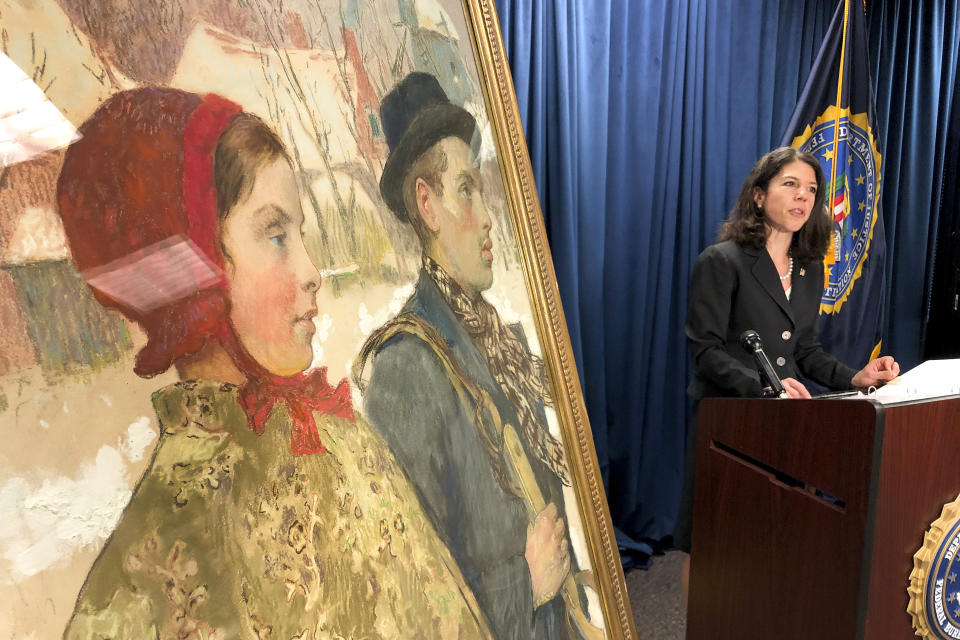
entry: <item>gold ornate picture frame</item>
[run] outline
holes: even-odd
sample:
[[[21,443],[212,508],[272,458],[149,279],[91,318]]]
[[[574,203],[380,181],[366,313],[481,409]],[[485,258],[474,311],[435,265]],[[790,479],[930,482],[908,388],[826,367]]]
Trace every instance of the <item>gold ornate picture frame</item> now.
[[[558,502],[560,558],[571,558],[567,577],[531,597],[532,633],[549,629],[596,638],[637,637],[493,3],[487,0],[164,0],[0,0],[3,54],[19,68],[47,117],[61,117],[55,137],[21,121],[19,156],[5,154],[0,176],[0,572],[0,625],[18,637],[89,637],[138,629],[187,637],[244,637],[266,629],[287,634],[410,637],[404,625],[428,621],[426,636],[498,637],[513,618],[487,596],[475,562],[491,547],[513,549],[507,581],[533,580],[531,545],[491,535],[471,541],[450,522],[448,499],[457,480],[478,494],[476,505],[453,505],[497,530],[532,537],[548,502]],[[250,161],[240,152],[234,174],[224,173],[234,124],[247,116],[269,132]],[[217,558],[238,585],[215,590],[205,558]],[[270,328],[274,311],[289,303],[297,313],[290,327]],[[431,178],[414,174],[434,147],[443,147]],[[412,452],[413,429],[431,420],[437,425]],[[458,334],[473,314],[486,319],[480,333]],[[268,625],[276,607],[296,606],[299,614]],[[285,596],[257,610],[251,591],[269,601],[272,585]],[[460,460],[459,436],[481,444]],[[475,477],[455,465],[484,460]],[[437,494],[436,471],[452,482]],[[233,551],[210,540],[217,529]],[[430,314],[438,303],[451,325]],[[237,222],[250,210],[249,230]],[[293,392],[279,378],[298,381]]]
[[[582,513],[593,511],[596,517],[584,516],[584,523],[601,594],[610,637],[637,637],[604,489],[565,320],[541,211],[534,184],[511,76],[503,47],[503,42],[493,3],[482,0],[464,0],[476,34],[477,56],[485,76],[495,81],[485,84],[494,121],[503,124],[496,127],[502,154],[513,157],[513,162],[504,162],[502,169],[507,190],[514,202],[512,209],[519,217],[516,231],[529,277],[529,293],[537,316],[538,334],[545,343],[546,360],[554,383],[560,390],[556,407],[564,428],[564,441],[568,451],[574,451],[574,473],[577,496]]]

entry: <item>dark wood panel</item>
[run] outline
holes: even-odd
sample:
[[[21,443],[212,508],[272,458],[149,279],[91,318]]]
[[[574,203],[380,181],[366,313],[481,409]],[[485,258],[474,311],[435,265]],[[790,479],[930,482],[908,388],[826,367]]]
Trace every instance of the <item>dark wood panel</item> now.
[[[711,450],[706,467],[710,483],[698,486],[687,638],[691,640],[742,640],[746,638],[767,638],[807,640],[853,639],[855,632],[857,602],[861,556],[844,552],[845,548],[861,548],[863,528],[851,523],[850,516],[817,500],[804,490],[780,485],[770,476],[717,449]],[[719,523],[715,528],[703,525]]]
[[[700,417],[692,565],[687,638],[693,640],[724,638],[832,639],[855,640],[866,608],[866,571],[871,499],[884,412],[876,403],[860,400],[765,401],[755,400],[703,400],[699,408]],[[841,502],[826,500],[813,489],[823,490]]]
[[[960,398],[886,407],[867,401],[798,401],[704,400],[700,406],[694,541],[688,626],[689,640],[736,638],[904,640],[913,636],[905,592],[915,550],[921,545],[924,532],[945,504],[960,494],[960,468],[954,456],[960,449]],[[840,506],[810,491],[811,484],[843,500]]]
[[[862,481],[872,461],[874,438],[874,425],[883,409],[869,400],[770,400],[704,399],[699,408],[701,425],[710,424],[716,440],[850,503],[865,499],[869,486]]]
[[[960,398],[894,407],[887,411],[877,503],[866,638],[909,638],[913,634],[910,616],[905,612],[908,603],[907,586],[912,566],[912,556],[921,546],[926,529],[940,515],[943,505],[956,499],[960,490],[960,465],[956,456],[960,450]]]

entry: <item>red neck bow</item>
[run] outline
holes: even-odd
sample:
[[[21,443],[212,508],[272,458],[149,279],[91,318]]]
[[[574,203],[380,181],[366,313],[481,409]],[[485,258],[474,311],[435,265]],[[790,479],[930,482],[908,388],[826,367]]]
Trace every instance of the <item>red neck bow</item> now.
[[[278,400],[286,405],[292,424],[291,452],[298,455],[308,455],[327,452],[321,440],[313,412],[346,418],[351,422],[355,421],[348,382],[345,378],[335,388],[328,383],[326,377],[326,367],[288,377],[274,376],[253,359],[239,341],[230,323],[226,322],[221,335],[221,341],[234,363],[245,376],[247,381],[239,387],[238,399],[247,417],[249,427],[258,435],[264,432],[266,422]]]

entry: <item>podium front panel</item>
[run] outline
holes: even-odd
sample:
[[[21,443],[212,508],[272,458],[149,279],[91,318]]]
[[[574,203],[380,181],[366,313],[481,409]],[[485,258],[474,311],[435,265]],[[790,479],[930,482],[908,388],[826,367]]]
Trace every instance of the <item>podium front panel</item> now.
[[[907,587],[915,553],[921,547],[926,530],[940,515],[944,504],[956,500],[960,491],[960,398],[954,398],[887,407],[879,485],[876,491],[876,513],[870,575],[869,598],[865,638],[914,638],[911,620],[906,611],[908,603]]]
[[[700,402],[692,561],[687,640],[762,638],[831,640],[856,638],[864,616],[871,507],[883,429],[883,408],[869,401],[706,399]]]
[[[884,406],[871,400],[773,400],[707,399],[700,402],[692,561],[687,640],[765,638],[808,640],[905,640],[915,636],[907,609],[907,589],[914,554],[920,547],[926,530],[960,491],[960,469],[955,455],[960,449],[960,397]]]

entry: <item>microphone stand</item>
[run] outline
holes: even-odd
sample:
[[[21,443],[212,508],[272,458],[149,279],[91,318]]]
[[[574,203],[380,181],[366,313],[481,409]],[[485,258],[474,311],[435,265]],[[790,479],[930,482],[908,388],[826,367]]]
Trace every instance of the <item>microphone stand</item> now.
[[[761,381],[761,398],[787,398],[789,397],[778,378],[774,378],[777,386],[771,383],[764,369],[758,367],[758,371]]]
[[[785,398],[789,397],[773,367],[763,349],[761,340],[757,332],[753,330],[746,330],[739,338],[740,345],[749,353],[753,355],[761,383],[761,397],[768,398]]]

